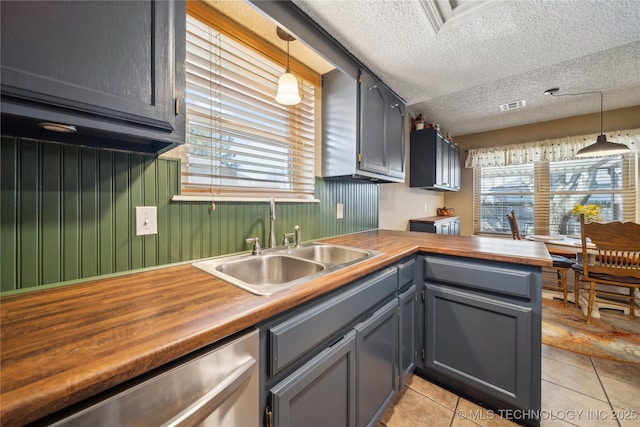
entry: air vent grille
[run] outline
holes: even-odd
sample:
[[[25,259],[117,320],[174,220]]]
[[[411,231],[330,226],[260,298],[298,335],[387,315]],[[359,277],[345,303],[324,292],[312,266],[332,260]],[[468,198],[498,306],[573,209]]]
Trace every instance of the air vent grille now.
[[[522,108],[526,106],[526,100],[520,100],[522,101],[518,101],[500,105],[500,110],[503,111],[507,111],[519,108]]]

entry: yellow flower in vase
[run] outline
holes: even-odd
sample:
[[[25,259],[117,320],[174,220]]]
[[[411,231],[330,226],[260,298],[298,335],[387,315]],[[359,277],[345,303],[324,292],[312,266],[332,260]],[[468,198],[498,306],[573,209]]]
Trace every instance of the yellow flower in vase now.
[[[601,206],[594,204],[589,204],[587,205],[575,204],[572,210],[572,214],[579,218],[580,214],[584,214],[585,223],[598,222],[602,222],[605,218],[600,214]]]

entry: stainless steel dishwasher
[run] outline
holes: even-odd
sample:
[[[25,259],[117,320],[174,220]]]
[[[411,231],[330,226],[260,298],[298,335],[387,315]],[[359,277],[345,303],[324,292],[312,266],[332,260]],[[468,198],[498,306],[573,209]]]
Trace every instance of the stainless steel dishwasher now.
[[[130,385],[80,409],[75,408],[71,414],[59,414],[55,421],[43,423],[48,425],[63,426],[197,426],[241,427],[258,425],[259,416],[258,411],[258,330],[253,330],[193,356],[188,356],[185,360],[135,384]]]

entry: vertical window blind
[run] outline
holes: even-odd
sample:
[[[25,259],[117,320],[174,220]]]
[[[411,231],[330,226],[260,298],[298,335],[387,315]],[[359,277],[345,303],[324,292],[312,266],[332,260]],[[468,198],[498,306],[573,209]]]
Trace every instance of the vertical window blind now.
[[[304,100],[296,106],[284,106],[274,102],[278,79],[285,69],[247,44],[218,30],[193,16],[187,15],[186,103],[186,142],[181,148],[183,193],[204,192],[216,195],[260,196],[265,194],[296,198],[312,197],[314,193],[314,101],[315,84],[297,75]]]
[[[576,234],[580,232],[578,219],[571,214],[574,205],[597,204],[605,221],[638,221],[636,212],[638,175],[638,157],[635,152],[628,155],[541,162],[518,165],[508,165],[497,167],[474,167],[474,198],[473,203],[474,233],[510,233],[506,216],[511,210],[515,210],[522,234]]]

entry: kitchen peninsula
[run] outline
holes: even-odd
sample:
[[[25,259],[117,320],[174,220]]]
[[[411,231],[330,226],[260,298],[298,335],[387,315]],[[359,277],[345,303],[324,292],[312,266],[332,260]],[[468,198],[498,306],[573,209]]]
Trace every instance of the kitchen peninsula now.
[[[478,301],[485,312],[493,302],[464,282],[475,274],[480,284],[478,288],[490,296],[498,296],[495,306],[505,310],[516,307],[503,296],[523,302],[517,316],[530,316],[516,328],[526,328],[527,346],[533,349],[531,365],[523,368],[534,373],[526,383],[531,389],[526,392],[535,406],[527,409],[539,409],[540,377],[540,268],[551,265],[551,259],[543,243],[491,238],[450,236],[415,232],[373,230],[322,240],[330,243],[383,252],[383,254],[297,287],[267,296],[257,296],[222,281],[188,264],[174,265],[45,290],[3,297],[0,301],[1,329],[1,418],[3,425],[20,425],[34,421],[132,379],[210,344],[266,321],[291,309],[337,290],[363,277],[417,255],[415,283],[422,289],[432,289],[434,298],[427,297],[424,322],[428,325],[431,307],[437,313],[445,307],[437,301]],[[442,369],[430,370],[428,360],[423,370],[444,382],[447,377]],[[439,346],[441,337],[437,329],[427,327],[426,335]],[[458,269],[458,260],[466,273],[443,277]],[[494,289],[487,279],[490,275],[499,276]],[[462,387],[464,382],[454,379],[451,385]],[[468,312],[473,317],[480,312]]]

